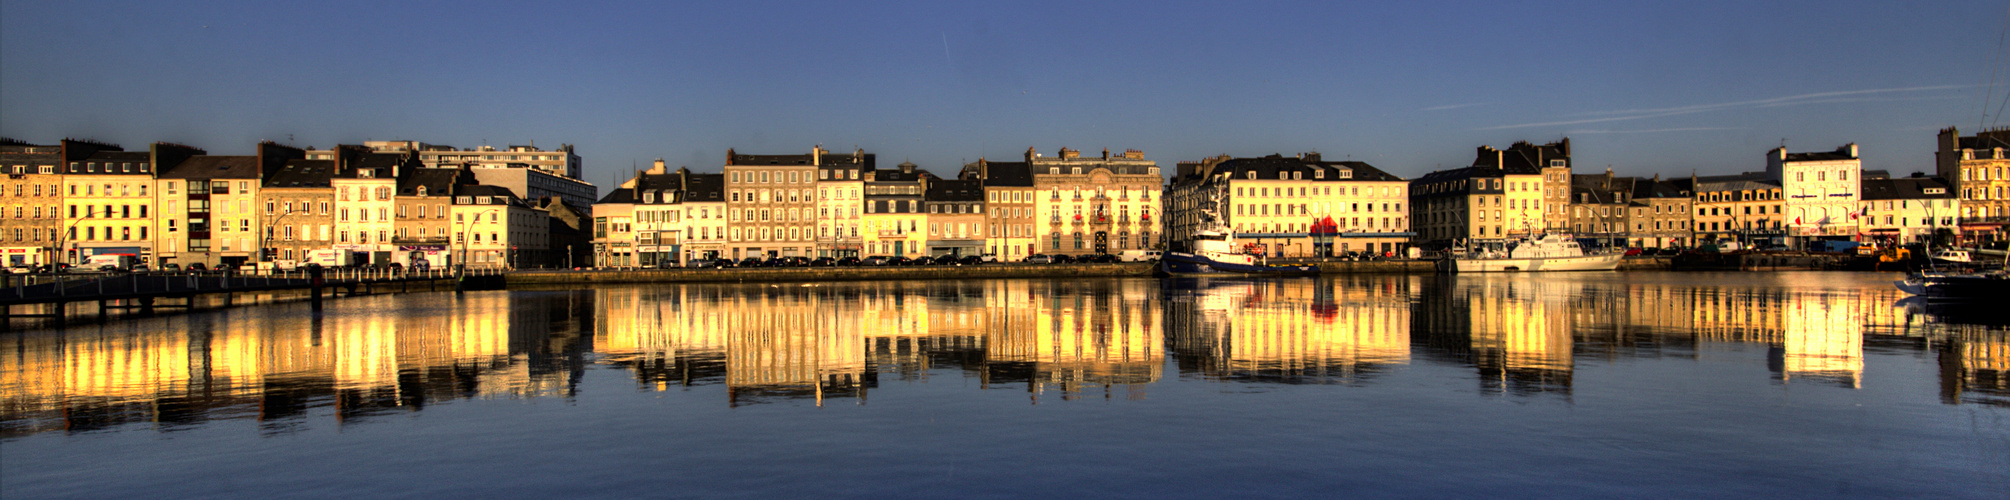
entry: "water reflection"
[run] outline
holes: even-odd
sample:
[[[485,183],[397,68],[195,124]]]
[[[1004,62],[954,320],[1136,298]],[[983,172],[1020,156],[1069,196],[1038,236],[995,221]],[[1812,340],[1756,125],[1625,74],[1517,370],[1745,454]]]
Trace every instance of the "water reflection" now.
[[[338,425],[422,409],[430,403],[473,398],[572,397],[594,365],[621,370],[644,391],[715,390],[722,405],[786,402],[866,404],[883,382],[926,383],[933,377],[957,377],[980,391],[1022,391],[1027,399],[1145,399],[1170,366],[1182,379],[1235,384],[1376,384],[1417,362],[1462,367],[1484,394],[1570,398],[1585,367],[1653,361],[1695,362],[1761,348],[1774,384],[1810,384],[1854,390],[1884,374],[1866,373],[1865,356],[1881,351],[1936,357],[1942,403],[2010,405],[2010,335],[2002,325],[1961,322],[1967,313],[1905,303],[1881,278],[1822,273],[1716,275],[1646,274],[1579,276],[1368,276],[1331,279],[1263,279],[905,282],[617,287],[583,291],[397,295],[340,300],[317,312],[304,305],[276,305],[0,335],[0,433],[11,436],[51,431],[88,431],[137,424],[169,430],[216,420],[251,419],[267,432],[286,432],[330,416]]]

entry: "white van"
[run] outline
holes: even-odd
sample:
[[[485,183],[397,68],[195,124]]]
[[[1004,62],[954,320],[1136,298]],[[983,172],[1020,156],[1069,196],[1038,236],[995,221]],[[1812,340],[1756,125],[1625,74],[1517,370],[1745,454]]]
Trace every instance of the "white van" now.
[[[1152,262],[1160,260],[1162,252],[1157,250],[1124,250],[1118,256],[1119,262]]]

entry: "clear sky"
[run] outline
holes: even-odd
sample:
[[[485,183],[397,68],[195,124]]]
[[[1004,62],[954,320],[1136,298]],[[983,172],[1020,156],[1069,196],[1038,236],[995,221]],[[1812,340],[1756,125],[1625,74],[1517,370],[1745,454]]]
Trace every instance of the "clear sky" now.
[[[802,154],[818,143],[836,152],[863,146],[888,165],[906,159],[942,174],[979,157],[1012,160],[1026,151],[1138,149],[1163,165],[1220,154],[1243,156],[1310,151],[1361,160],[1406,177],[1471,163],[1475,146],[1572,137],[1579,173],[1613,169],[1622,174],[1727,173],[1763,169],[1762,155],[1785,140],[1791,151],[1825,150],[1860,142],[1868,169],[1931,170],[1934,135],[1940,127],[1990,125],[2010,90],[2000,45],[2010,4],[1939,2],[1586,2],[1582,3],[1336,2],[912,2],[121,2],[8,0],[0,4],[0,135],[43,144],[69,137],[100,139],[139,149],[154,141],[180,142],[221,154],[249,154],[260,139],[320,147],[377,139],[408,139],[457,146],[572,143],[586,161],[588,179],[603,186],[658,157],[701,171],[717,171],[728,147],[743,153]]]

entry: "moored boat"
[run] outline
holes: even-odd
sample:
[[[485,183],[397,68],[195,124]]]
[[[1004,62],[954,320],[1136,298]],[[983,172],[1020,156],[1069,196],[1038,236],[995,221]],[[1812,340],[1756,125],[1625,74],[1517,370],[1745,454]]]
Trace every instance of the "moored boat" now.
[[[2010,275],[2000,271],[1987,273],[1947,273],[1935,271],[1928,271],[1914,274],[1893,283],[1897,288],[1909,294],[1936,301],[2000,301],[2010,296]]]
[[[1586,253],[1575,240],[1566,235],[1543,234],[1535,238],[1524,238],[1509,244],[1505,249],[1487,249],[1453,253],[1448,257],[1446,270],[1460,272],[1596,271],[1615,270],[1623,259],[1623,255],[1616,253]]]

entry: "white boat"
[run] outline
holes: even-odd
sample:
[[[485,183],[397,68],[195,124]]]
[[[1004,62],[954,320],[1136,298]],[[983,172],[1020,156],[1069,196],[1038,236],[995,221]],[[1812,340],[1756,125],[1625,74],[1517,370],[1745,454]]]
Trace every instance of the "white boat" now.
[[[1615,270],[1623,259],[1622,253],[1587,254],[1575,240],[1566,235],[1545,234],[1532,239],[1524,238],[1511,243],[1503,249],[1488,249],[1454,253],[1448,258],[1450,270],[1463,273],[1474,272],[1588,271]]]
[[[1964,250],[1946,249],[1932,251],[1931,258],[1936,261],[1954,263],[1970,263],[1974,262],[1969,252]]]

